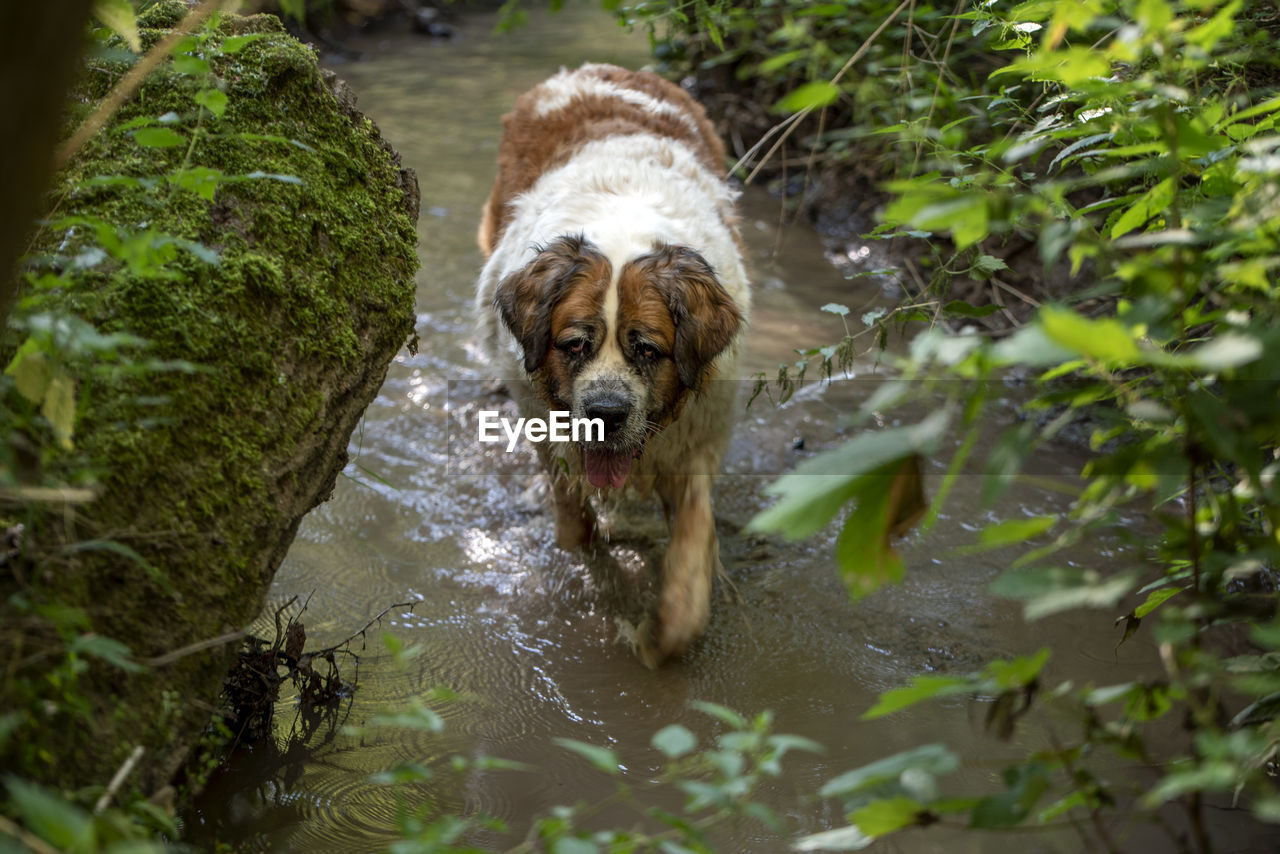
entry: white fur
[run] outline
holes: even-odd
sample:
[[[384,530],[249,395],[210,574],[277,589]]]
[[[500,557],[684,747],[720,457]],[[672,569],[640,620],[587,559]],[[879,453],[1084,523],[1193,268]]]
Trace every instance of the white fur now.
[[[751,302],[746,273],[731,229],[735,194],[723,180],[711,174],[684,145],[672,139],[648,134],[633,134],[588,143],[564,165],[543,175],[533,187],[511,203],[513,217],[480,275],[477,292],[477,315],[486,319],[485,337],[496,367],[508,378],[522,376],[520,347],[491,310],[495,291],[502,279],[527,265],[536,255],[536,249],[561,236],[581,233],[606,255],[615,277],[610,283],[613,311],[606,314],[606,323],[615,324],[617,276],[628,261],[651,251],[660,242],[687,246],[702,254],[746,320]],[[738,347],[735,341],[716,363],[720,377],[731,380]]]
[[[686,396],[678,416],[663,429],[648,438],[626,477],[626,488],[644,494],[657,491],[666,509],[671,538],[662,562],[653,647],[648,644],[649,630],[641,635],[642,656],[649,665],[683,651],[704,630],[709,612],[712,575],[720,565],[710,486],[727,446],[735,417],[736,366],[750,307],[750,292],[735,233],[734,192],[683,143],[650,132],[614,136],[583,145],[562,165],[543,174],[527,192],[508,202],[510,218],[479,277],[476,314],[484,320],[483,339],[493,363],[528,417],[545,413],[548,404],[535,393],[524,371],[521,347],[502,322],[493,302],[499,283],[534,260],[538,249],[566,236],[581,234],[610,262],[612,273],[602,307],[607,332],[593,365],[608,366],[614,375],[625,374],[625,359],[616,340],[619,321],[618,278],[628,262],[665,244],[690,248],[703,256],[743,319],[736,336],[708,368],[701,390]],[[552,478],[558,542],[567,549],[586,544],[592,535],[591,512],[582,502],[592,489],[581,455],[538,445],[538,450]],[[588,65],[576,72],[563,72],[542,85],[540,116],[569,107],[576,93],[603,94],[655,112],[673,112],[700,137],[694,117],[672,103],[602,81]],[[551,454],[566,462],[563,478]]]
[[[596,96],[604,98],[614,98],[656,114],[668,115],[678,120],[696,135],[699,131],[696,122],[681,108],[669,102],[657,99],[646,93],[621,86],[594,76],[593,69],[600,66],[588,64],[575,71],[563,70],[541,84],[548,95],[537,104],[536,115],[544,116],[565,108],[578,96]]]

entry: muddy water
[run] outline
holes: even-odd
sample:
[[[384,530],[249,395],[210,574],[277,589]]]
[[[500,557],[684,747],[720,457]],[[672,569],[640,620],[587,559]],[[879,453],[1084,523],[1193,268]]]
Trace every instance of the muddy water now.
[[[843,825],[838,809],[815,798],[821,784],[842,771],[927,741],[945,741],[968,759],[956,782],[995,784],[1003,759],[1046,737],[1034,727],[1009,746],[981,733],[982,708],[963,701],[926,705],[871,724],[857,720],[879,694],[921,672],[965,672],[996,656],[1024,654],[1050,644],[1057,650],[1049,677],[1112,684],[1150,671],[1152,651],[1138,639],[1119,649],[1108,616],[1069,616],[1026,625],[1016,607],[990,598],[985,587],[1013,555],[959,556],[955,551],[988,519],[1064,511],[1062,493],[1021,489],[996,508],[981,508],[978,477],[962,479],[945,517],[928,539],[906,544],[907,581],[855,604],[846,596],[832,566],[832,533],[799,545],[744,535],[741,528],[766,502],[761,488],[801,459],[840,440],[839,418],[865,396],[873,363],[859,363],[852,381],[808,387],[782,409],[761,402],[743,412],[716,498],[723,559],[738,601],[717,597],[707,636],[681,661],[651,672],[618,640],[616,590],[601,589],[599,567],[552,547],[552,520],[526,477],[464,476],[448,453],[449,410],[466,388],[483,400],[482,371],[470,347],[472,282],[480,264],[473,233],[492,176],[500,116],[518,94],[560,67],[591,59],[638,65],[645,61],[645,39],[621,30],[595,8],[573,8],[506,36],[489,35],[490,18],[471,17],[453,43],[431,43],[410,35],[384,35],[358,44],[366,59],[337,66],[371,117],[419,175],[422,192],[417,355],[400,354],[352,446],[355,457],[331,500],[309,516],[276,580],[268,615],[293,595],[309,601],[304,619],[313,646],[337,642],[392,603],[416,603],[391,610],[381,629],[423,650],[406,671],[396,667],[372,632],[358,664],[359,688],[338,722],[359,725],[440,685],[466,695],[466,701],[437,706],[448,724],[442,735],[390,726],[360,737],[322,726],[307,744],[240,755],[209,789],[187,824],[196,843],[218,839],[248,851],[347,852],[382,850],[396,838],[397,793],[370,782],[370,775],[408,760],[438,769],[433,779],[406,792],[411,803],[501,818],[513,834],[478,836],[475,842],[501,850],[523,837],[531,819],[557,805],[596,799],[610,790],[608,782],[552,742],[568,737],[615,748],[642,800],[678,809],[679,796],[643,786],[658,769],[649,736],[668,723],[682,722],[706,741],[717,729],[689,704],[708,700],[748,712],[773,709],[778,730],[804,735],[827,746],[825,756],[798,755],[766,796],[797,834]],[[847,281],[825,260],[817,237],[798,227],[778,234],[776,203],[751,191],[743,202],[756,294],[747,373],[793,359],[791,347],[836,340],[841,323],[817,309],[832,299],[859,308],[881,298],[867,278]],[[627,508],[614,514],[610,558],[638,583],[661,548],[658,510]],[[1008,839],[934,828],[900,837],[899,851],[979,851]],[[721,851],[784,851],[784,838],[745,822],[718,835]],[[447,765],[452,754],[502,757],[536,766],[537,773],[499,771],[453,775]],[[1079,839],[1064,829],[1018,839],[1017,850],[1079,850]],[[1067,455],[1042,461],[1040,471],[1067,475],[1079,465]],[[276,712],[282,737],[297,720],[288,697]],[[1104,543],[1087,560],[1115,560]],[[604,817],[631,826],[628,813]],[[269,615],[256,628],[270,636]]]

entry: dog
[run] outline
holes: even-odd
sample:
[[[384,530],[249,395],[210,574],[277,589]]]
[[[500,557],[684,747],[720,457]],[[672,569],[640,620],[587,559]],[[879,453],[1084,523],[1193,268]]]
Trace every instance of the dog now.
[[[656,625],[642,652],[649,664],[683,653],[707,626],[713,575],[721,570],[711,492],[734,422],[735,374],[751,303],[734,205],[737,194],[725,181],[725,151],[704,111],[685,91],[654,74],[597,63],[556,74],[517,99],[513,111],[503,117],[497,177],[483,210],[477,239],[487,259],[478,280],[476,304],[485,348],[528,419],[557,411],[603,422],[604,439],[536,447],[551,480],[557,544],[570,550],[590,545],[597,528],[589,498],[602,491],[627,489],[661,498],[670,534],[658,581]]]

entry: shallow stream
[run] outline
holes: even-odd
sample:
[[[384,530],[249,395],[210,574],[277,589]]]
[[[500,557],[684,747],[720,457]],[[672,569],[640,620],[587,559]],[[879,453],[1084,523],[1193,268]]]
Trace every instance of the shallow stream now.
[[[1055,648],[1047,679],[1108,684],[1137,678],[1152,670],[1153,650],[1140,637],[1119,648],[1109,614],[1074,614],[1026,624],[1017,605],[990,597],[985,587],[1015,556],[1004,552],[962,556],[955,551],[990,519],[1065,511],[1064,492],[1019,487],[990,509],[979,502],[980,477],[963,477],[935,531],[906,543],[907,581],[854,604],[836,576],[830,532],[798,545],[740,532],[767,500],[761,490],[778,475],[848,434],[839,419],[865,396],[875,364],[862,360],[850,380],[806,387],[782,408],[762,398],[742,414],[716,495],[722,557],[737,600],[717,594],[707,634],[681,661],[650,671],[618,637],[614,605],[582,558],[553,547],[552,519],[523,476],[464,475],[449,451],[450,408],[484,376],[470,345],[473,281],[482,261],[473,234],[493,175],[500,117],[518,94],[563,66],[590,60],[637,66],[647,61],[646,40],[616,27],[598,8],[571,6],[557,16],[534,13],[528,26],[506,35],[491,34],[492,17],[471,15],[454,41],[432,42],[408,33],[375,35],[353,43],[365,58],[334,66],[421,181],[418,355],[401,352],[352,444],[354,460],[329,501],[307,517],[277,578],[259,632],[271,636],[271,613],[294,595],[308,602],[304,619],[312,647],[338,642],[392,603],[415,602],[389,612],[380,629],[424,650],[406,671],[397,668],[372,629],[359,663],[358,688],[338,722],[357,725],[442,685],[469,699],[437,706],[448,725],[442,735],[389,726],[360,737],[322,726],[308,744],[283,745],[297,712],[291,697],[276,710],[281,751],[243,752],[214,780],[187,824],[196,844],[217,839],[247,851],[352,852],[384,850],[396,837],[397,792],[369,781],[370,775],[406,761],[437,768],[436,777],[408,794],[446,810],[496,815],[512,833],[477,836],[475,842],[501,851],[522,838],[532,819],[558,804],[597,800],[611,788],[602,775],[552,741],[567,737],[614,748],[643,799],[678,810],[678,794],[643,786],[660,765],[649,738],[665,725],[681,721],[706,743],[718,729],[690,703],[710,700],[749,713],[773,709],[777,731],[801,734],[826,746],[824,755],[795,754],[766,797],[798,834],[843,825],[838,806],[815,797],[819,786],[838,773],[923,742],[944,741],[968,760],[954,779],[996,788],[1004,762],[1047,736],[1035,727],[1006,744],[982,732],[985,707],[967,700],[925,704],[880,721],[859,722],[878,694],[922,672],[968,672],[991,658]],[[860,309],[882,298],[871,278],[847,280],[830,264],[816,235],[799,225],[779,232],[777,202],[753,188],[743,198],[744,225],[756,287],[746,374],[793,360],[792,347],[834,343],[843,331],[839,319],[818,309],[832,300]],[[610,553],[623,568],[641,575],[664,540],[657,506],[617,513]],[[932,828],[902,834],[893,850],[965,852],[1009,845],[1008,837]],[[724,852],[783,852],[786,841],[762,826],[743,821],[716,836]],[[1019,851],[1079,851],[1079,837],[1068,828],[1016,837]],[[448,756],[502,756],[539,770],[450,773]],[[1041,459],[1040,472],[1067,478],[1080,465],[1066,452]],[[1117,556],[1108,543],[1094,543],[1082,560],[1102,568]],[[633,824],[631,814],[607,812],[600,820]]]

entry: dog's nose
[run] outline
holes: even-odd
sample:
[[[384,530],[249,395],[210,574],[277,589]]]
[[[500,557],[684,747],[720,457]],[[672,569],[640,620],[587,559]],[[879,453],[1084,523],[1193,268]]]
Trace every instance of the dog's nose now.
[[[598,419],[602,421],[606,438],[612,436],[627,421],[630,411],[630,404],[623,398],[612,395],[608,395],[598,398],[585,406],[586,417],[590,419]]]

